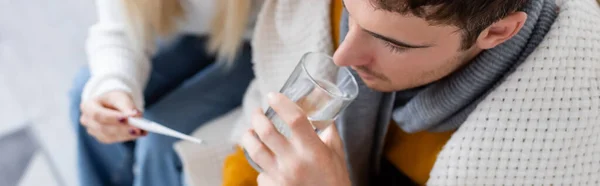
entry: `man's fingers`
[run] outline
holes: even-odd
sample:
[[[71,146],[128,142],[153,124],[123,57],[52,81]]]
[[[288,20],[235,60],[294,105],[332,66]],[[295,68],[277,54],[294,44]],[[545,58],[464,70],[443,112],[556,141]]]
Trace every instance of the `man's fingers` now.
[[[271,170],[274,166],[275,162],[275,158],[273,154],[268,147],[261,142],[255,135],[257,134],[252,130],[250,130],[243,135],[241,144],[248,154],[253,161],[258,165],[265,171]]]
[[[280,93],[268,93],[268,102],[272,109],[276,112],[278,116],[290,126],[291,132],[291,138],[300,138],[302,141],[308,139],[313,139],[318,138],[308,119],[308,118],[302,110],[291,100],[284,95]]]
[[[339,135],[337,128],[335,124],[332,124],[332,125],[324,130],[320,135],[321,140],[332,150],[340,156],[340,157],[345,158],[345,153],[343,143],[340,136]]]
[[[114,124],[116,125],[121,124],[125,124],[126,122],[126,117],[122,114],[120,112],[103,107],[101,104],[95,101],[89,101],[85,103],[84,103],[82,107],[82,114],[86,116],[88,120],[94,120],[102,124]]]
[[[271,177],[264,173],[261,173],[257,178],[257,184],[260,186],[278,186],[274,180]]]
[[[276,155],[281,154],[288,151],[289,144],[285,137],[280,133],[278,131],[268,118],[264,115],[261,109],[256,109],[252,115],[252,120],[251,122],[254,129],[257,134],[262,142]]]

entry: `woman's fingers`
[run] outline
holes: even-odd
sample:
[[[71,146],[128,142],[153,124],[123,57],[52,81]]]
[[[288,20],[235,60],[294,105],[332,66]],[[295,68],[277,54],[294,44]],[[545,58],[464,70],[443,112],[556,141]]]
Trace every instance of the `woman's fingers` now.
[[[100,97],[98,101],[102,106],[116,110],[128,116],[137,117],[137,116],[141,116],[141,114],[137,109],[133,101],[133,100],[129,94],[121,91],[112,91],[114,92],[109,92]]]
[[[99,141],[103,143],[113,143],[118,142],[129,141],[141,137],[147,134],[139,132],[125,125],[105,125],[98,123],[94,121],[90,121],[83,125],[87,128],[88,133],[93,136]]]
[[[85,102],[82,106],[82,115],[86,115],[85,116],[88,120],[93,120],[99,123],[103,124],[122,125],[126,124],[127,119],[126,115],[119,112],[118,111],[109,109],[104,107],[97,101],[92,100]]]
[[[130,94],[126,92],[120,91],[112,91],[104,94],[98,98],[98,102],[102,107],[118,112],[124,116],[118,118],[118,121],[121,123],[127,124],[127,117],[141,117],[142,113],[137,109],[133,100]],[[134,133],[147,133],[142,130],[132,126]]]
[[[110,92],[96,99],[84,102],[81,106],[82,114],[80,120],[82,124],[88,129],[88,133],[104,143],[112,143],[132,140],[147,134],[146,132],[129,125],[127,122],[127,117],[138,117],[142,115],[138,112],[134,112],[133,102],[132,102],[130,98],[126,93],[116,92]],[[128,109],[128,113],[117,110],[127,108]],[[129,109],[129,108],[130,105],[133,109]]]

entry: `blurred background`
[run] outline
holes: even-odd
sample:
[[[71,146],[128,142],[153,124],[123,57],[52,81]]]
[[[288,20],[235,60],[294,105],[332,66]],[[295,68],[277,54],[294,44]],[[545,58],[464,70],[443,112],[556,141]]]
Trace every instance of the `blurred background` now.
[[[0,0],[0,186],[73,186],[77,184],[75,169],[75,139],[68,115],[68,94],[73,77],[78,69],[85,65],[84,41],[88,27],[95,22],[94,1],[70,0],[51,1],[47,0]]]

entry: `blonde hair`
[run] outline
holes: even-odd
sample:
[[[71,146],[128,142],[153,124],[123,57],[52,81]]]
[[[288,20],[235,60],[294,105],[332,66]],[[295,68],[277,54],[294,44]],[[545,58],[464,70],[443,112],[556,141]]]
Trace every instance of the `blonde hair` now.
[[[236,56],[242,42],[250,16],[251,0],[214,0],[217,2],[216,13],[210,25],[210,29],[208,46],[208,52],[216,54],[219,59],[228,59],[218,61],[225,61],[230,64]],[[155,36],[165,36],[171,33],[176,29],[177,21],[184,18],[184,10],[179,0],[123,0],[134,36],[139,42],[137,47],[143,47],[154,40]],[[185,17],[185,19],[193,19],[193,17]]]

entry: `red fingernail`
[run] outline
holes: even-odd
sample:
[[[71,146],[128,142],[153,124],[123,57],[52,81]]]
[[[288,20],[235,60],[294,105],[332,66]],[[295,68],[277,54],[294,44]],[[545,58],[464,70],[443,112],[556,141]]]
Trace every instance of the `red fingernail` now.
[[[143,130],[141,130],[141,134],[142,136],[146,136],[148,134],[147,131]]]
[[[130,129],[129,132],[131,135],[136,135],[136,131],[134,129]]]
[[[127,120],[127,118],[122,116],[118,118],[118,121],[123,124],[125,124]]]

